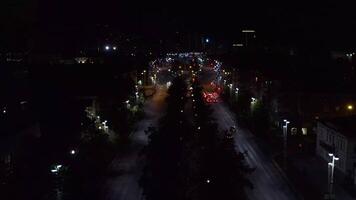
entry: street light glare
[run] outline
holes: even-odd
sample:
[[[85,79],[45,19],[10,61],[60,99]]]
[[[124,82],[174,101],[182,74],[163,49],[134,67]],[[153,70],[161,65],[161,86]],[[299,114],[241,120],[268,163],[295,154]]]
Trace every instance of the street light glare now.
[[[329,153],[329,156],[332,157],[334,155],[331,153]]]
[[[353,110],[353,105],[349,104],[348,106],[347,104],[347,109],[349,110]]]

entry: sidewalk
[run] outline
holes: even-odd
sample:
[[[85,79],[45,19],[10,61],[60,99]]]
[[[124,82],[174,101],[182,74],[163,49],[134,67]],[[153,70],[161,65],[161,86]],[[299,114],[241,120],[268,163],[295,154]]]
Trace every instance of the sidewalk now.
[[[328,166],[327,162],[316,156],[306,155],[297,155],[290,159],[290,166],[289,170],[293,171],[294,174],[299,174],[305,183],[309,188],[307,189],[314,190],[318,191],[311,191],[316,194],[321,198],[328,190],[328,177],[327,179],[328,170],[327,166]],[[344,176],[339,170],[335,169],[334,180],[335,184],[334,186],[336,199],[349,200],[354,199],[342,186],[344,180]]]

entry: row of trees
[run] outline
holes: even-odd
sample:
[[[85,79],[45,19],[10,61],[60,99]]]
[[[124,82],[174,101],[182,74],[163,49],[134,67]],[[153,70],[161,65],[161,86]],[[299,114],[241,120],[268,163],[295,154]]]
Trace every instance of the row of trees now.
[[[222,137],[218,130],[217,124],[214,122],[210,108],[204,102],[202,95],[202,89],[197,82],[192,82],[192,101],[188,101],[187,94],[188,94],[187,85],[182,79],[178,78],[174,80],[168,92],[167,103],[167,112],[160,122],[158,128],[154,128],[150,130],[150,143],[145,150],[147,157],[147,162],[145,170],[141,180],[141,184],[144,190],[144,194],[147,200],[172,199],[241,199],[246,199],[244,188],[253,186],[246,177],[246,174],[253,171],[245,164],[243,155],[235,151],[233,140]]]
[[[257,100],[252,101],[252,96],[249,91],[241,89],[236,95],[235,93],[231,95],[230,88],[226,87],[224,91],[224,96],[223,94],[224,99],[228,102],[231,108],[236,114],[240,122],[240,126],[246,126],[257,135],[263,137],[267,137],[271,130],[272,126],[270,118],[270,112],[268,102],[263,99]]]

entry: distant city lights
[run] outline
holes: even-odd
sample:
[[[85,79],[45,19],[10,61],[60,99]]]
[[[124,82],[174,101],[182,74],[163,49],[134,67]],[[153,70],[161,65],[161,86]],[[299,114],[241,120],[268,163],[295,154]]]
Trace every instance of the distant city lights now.
[[[255,30],[242,30],[243,33],[255,33]]]
[[[243,47],[245,45],[238,43],[231,45],[234,47]]]

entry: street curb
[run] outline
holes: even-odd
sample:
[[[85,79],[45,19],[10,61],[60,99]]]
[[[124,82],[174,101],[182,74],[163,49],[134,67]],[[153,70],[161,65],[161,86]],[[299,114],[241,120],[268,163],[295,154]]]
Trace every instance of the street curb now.
[[[272,156],[272,162],[273,164],[279,172],[283,178],[287,183],[289,187],[293,192],[296,195],[297,199],[301,200],[305,200],[304,199],[297,191],[294,186],[290,181],[288,177],[287,177],[285,173],[278,164]]]

